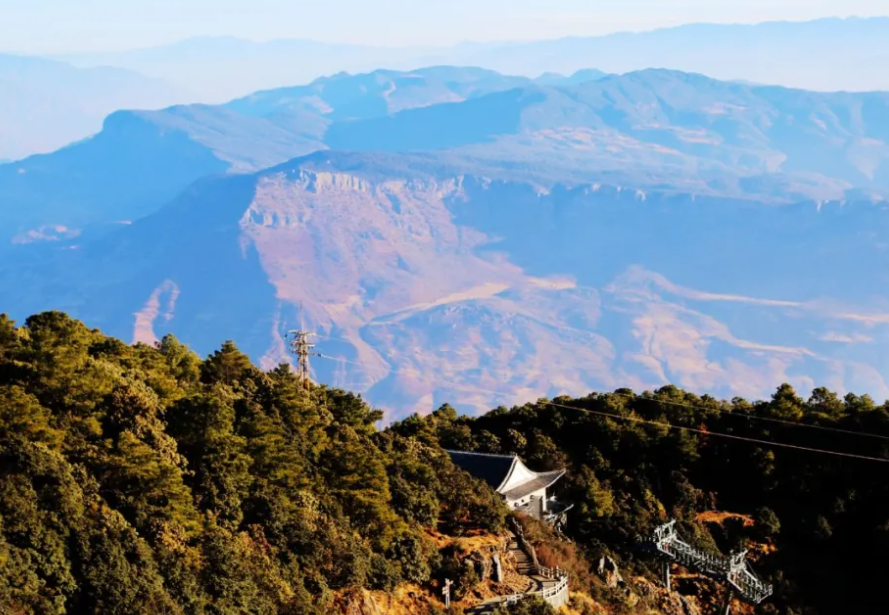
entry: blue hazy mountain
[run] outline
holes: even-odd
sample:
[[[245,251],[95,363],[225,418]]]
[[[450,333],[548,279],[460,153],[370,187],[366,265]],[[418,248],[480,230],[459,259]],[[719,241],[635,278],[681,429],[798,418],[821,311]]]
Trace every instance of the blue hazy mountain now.
[[[502,75],[493,71],[470,67],[438,66],[405,72],[380,70],[358,75],[343,73],[318,79],[308,85],[262,91],[226,104],[227,108],[252,117],[277,118],[284,114],[307,111],[325,116],[332,121],[359,120],[386,116],[407,109],[431,106],[435,104],[461,102],[487,94],[532,84],[529,78]]]
[[[170,332],[205,354],[229,336],[267,368],[287,359],[283,335],[301,322],[319,334],[323,354],[343,360],[316,359],[315,376],[322,381],[360,391],[394,417],[447,402],[469,411],[540,397],[627,386],[640,390],[671,383],[722,396],[764,397],[785,380],[804,392],[817,383],[885,398],[888,393],[884,347],[889,339],[889,307],[881,296],[889,255],[883,238],[889,229],[889,211],[870,202],[806,202],[776,207],[751,200],[635,191],[599,184],[549,184],[471,173],[464,166],[427,154],[322,152],[258,173],[201,180],[159,211],[98,239],[60,243],[58,249],[33,252],[20,247],[0,264],[0,304],[18,318],[48,308],[62,309],[123,339],[151,342]]]
[[[861,91],[889,89],[889,74],[884,69],[889,49],[889,17],[826,19],[804,22],[771,22],[753,25],[694,24],[639,33],[622,33],[597,37],[574,37],[557,40],[513,44],[483,48],[473,51],[470,57],[455,57],[453,62],[470,63],[508,73],[531,74],[549,71],[568,73],[591,66],[610,73],[621,73],[649,68],[665,68],[705,74],[716,79],[746,81],[815,90],[850,90]]]
[[[307,86],[266,91],[220,106],[192,105],[147,112],[121,111],[110,116],[100,134],[54,153],[0,166],[0,238],[4,242],[42,237],[42,228],[66,227],[71,232],[141,217],[162,206],[199,178],[212,174],[253,172],[317,150],[427,152],[441,160],[460,161],[465,168],[489,168],[491,175],[518,174],[543,182],[608,183],[634,189],[749,198],[775,202],[838,199],[885,194],[889,186],[889,94],[820,93],[718,81],[703,76],[664,70],[649,70],[554,86],[477,69],[439,67],[401,73],[388,71],[323,78]]]
[[[663,70],[648,70],[560,87],[546,87],[535,84],[478,97],[463,103],[432,105],[365,120],[334,123],[324,137],[331,149],[393,152],[443,149],[476,159],[543,170],[556,179],[587,180],[595,176],[639,188],[667,188],[706,194],[754,195],[758,198],[841,198],[851,189],[889,190],[889,93],[815,93],[791,89],[721,82],[699,75]]]
[[[0,245],[43,237],[41,229],[61,226],[79,234],[87,226],[100,226],[142,217],[172,199],[194,181],[209,174],[251,172],[327,147],[324,139],[330,125],[338,119],[371,118],[397,110],[432,105],[444,100],[458,101],[531,81],[481,70],[443,67],[404,73],[381,71],[366,75],[340,75],[319,80],[307,86],[262,92],[221,106],[199,105],[177,106],[158,111],[120,111],[108,116],[100,133],[48,155],[36,156],[0,167]]]
[[[436,68],[325,77],[305,86],[268,90],[221,105],[185,105],[157,111],[121,111],[108,116],[101,133],[59,151],[0,166],[0,307],[17,317],[58,308],[125,339],[152,342],[169,331],[204,353],[229,336],[267,368],[287,359],[283,334],[301,321],[323,335],[324,355],[344,359],[315,361],[318,379],[359,391],[397,415],[449,401],[469,410],[537,397],[623,386],[644,389],[669,382],[722,396],[763,397],[784,380],[804,391],[814,383],[889,397],[883,347],[889,340],[889,307],[881,296],[887,268],[885,200],[889,187],[889,93],[818,93],[714,79],[660,68],[619,75],[512,77],[474,68]]]
[[[221,102],[255,91],[289,86],[295,83],[306,83],[322,76],[347,71],[369,72],[380,67],[408,69],[431,64],[427,62],[414,64],[418,50],[413,50],[409,56],[403,55],[402,50],[326,43],[302,40],[284,40],[258,43],[233,37],[201,37],[159,47],[111,53],[77,54],[62,57],[78,66],[119,66],[184,84],[201,94],[205,102]]]
[[[259,169],[295,155],[304,154],[323,146],[303,135],[290,132],[265,120],[243,116],[220,107],[188,106],[153,112],[120,111],[110,115],[97,135],[46,155],[40,155],[0,166],[0,235],[5,243],[26,241],[41,234],[41,229],[61,226],[79,233],[87,227],[130,221],[148,214],[173,198],[194,181],[207,175]]]
[[[577,71],[569,75],[564,75],[554,72],[546,72],[533,80],[536,84],[547,86],[569,86],[599,80],[607,76],[607,73],[597,69],[593,69],[586,68]]]
[[[132,71],[107,67],[79,69],[62,62],[29,57],[0,54],[0,159],[15,159],[39,152],[49,152],[100,131],[103,119],[110,113],[121,108],[157,108],[180,102],[188,102],[188,97],[181,89],[159,79],[145,77]]]
[[[219,102],[253,91],[307,82],[324,75],[342,71],[367,72],[380,67],[398,70],[409,70],[428,65],[468,65],[531,77],[550,72],[568,75],[591,66],[609,73],[624,73],[654,67],[701,73],[722,80],[737,80],[817,90],[867,90],[889,89],[889,73],[885,69],[889,48],[889,18],[850,18],[795,22],[773,22],[754,25],[696,24],[647,32],[517,43],[465,44],[442,48],[391,48],[342,45],[297,40],[257,43],[230,37],[193,39],[166,46],[129,52],[67,56],[78,66],[119,66],[182,84],[201,93],[205,102]]]

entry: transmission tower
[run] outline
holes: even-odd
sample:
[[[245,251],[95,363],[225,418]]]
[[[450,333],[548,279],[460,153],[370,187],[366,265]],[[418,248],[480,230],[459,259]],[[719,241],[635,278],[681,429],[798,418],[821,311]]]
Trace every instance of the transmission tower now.
[[[309,390],[311,382],[309,356],[322,356],[314,352],[315,344],[311,343],[311,339],[316,334],[302,330],[294,330],[288,332],[289,342],[289,349],[297,358],[297,374],[300,384],[305,390]]]

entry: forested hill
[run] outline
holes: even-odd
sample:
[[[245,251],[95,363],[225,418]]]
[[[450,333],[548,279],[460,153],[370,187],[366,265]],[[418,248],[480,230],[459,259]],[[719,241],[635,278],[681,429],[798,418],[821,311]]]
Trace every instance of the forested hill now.
[[[889,464],[722,438],[715,433],[889,460],[889,410],[854,394],[841,399],[821,388],[806,402],[785,385],[767,403],[721,402],[668,387],[639,397],[626,390],[574,400],[565,398],[494,411],[480,418],[459,417],[448,405],[426,417],[412,417],[381,431],[374,426],[382,416],[350,393],[314,386],[305,392],[287,366],[261,372],[230,342],[203,361],[169,335],[155,346],[125,344],[53,311],[33,316],[20,326],[0,315],[0,612],[18,614],[339,614],[343,595],[364,589],[432,596],[444,576],[458,580],[457,593],[466,594],[475,580],[434,538],[504,531],[506,512],[495,493],[451,464],[442,447],[520,454],[534,470],[568,467],[561,496],[576,503],[567,532],[575,542],[555,545],[560,564],[571,570],[573,590],[588,590],[600,606],[581,613],[651,613],[650,604],[628,602],[626,589],[609,589],[589,574],[591,559],[607,553],[617,560],[626,580],[655,575],[654,561],[638,549],[637,539],[671,516],[679,519],[682,533],[702,546],[727,551],[742,543],[750,547],[756,571],[776,585],[776,593],[757,612],[791,614],[878,613],[886,606],[881,587],[886,568],[877,564],[889,543]],[[717,588],[690,580],[678,589],[705,598]],[[428,599],[424,612],[436,613],[436,598]],[[667,423],[699,430],[694,432],[665,427]]]
[[[436,527],[457,536],[467,529],[502,530],[506,512],[494,492],[454,467],[440,448],[373,428],[380,416],[352,394],[317,387],[307,394],[286,367],[264,374],[230,343],[203,362],[170,337],[157,347],[129,346],[94,331],[60,313],[46,313],[31,318],[20,329],[0,315],[0,614],[277,614],[308,615],[335,612],[331,604],[341,591],[356,588],[389,590],[402,581],[426,586],[445,564],[423,530]]]
[[[877,406],[870,397],[849,394],[842,398],[820,387],[805,401],[786,383],[767,401],[752,403],[738,397],[729,402],[694,395],[671,386],[640,396],[627,389],[575,399],[542,400],[509,410],[501,407],[475,419],[440,410],[428,418],[413,417],[392,428],[399,434],[448,447],[491,452],[517,452],[533,469],[569,467],[563,497],[578,504],[570,513],[570,535],[592,555],[610,551],[626,566],[651,576],[657,574],[649,555],[640,555],[636,540],[666,518],[678,518],[681,533],[708,549],[749,548],[756,572],[775,585],[775,595],[759,607],[756,612],[814,615],[885,612],[887,603],[884,588],[889,525],[889,403]],[[777,443],[814,450],[769,446],[748,440]],[[870,460],[829,454],[825,451],[875,458]]]

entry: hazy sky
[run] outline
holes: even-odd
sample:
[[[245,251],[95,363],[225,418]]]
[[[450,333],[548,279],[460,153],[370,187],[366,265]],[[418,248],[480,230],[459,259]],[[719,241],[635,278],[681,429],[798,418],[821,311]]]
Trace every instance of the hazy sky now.
[[[592,35],[625,30],[641,30],[692,22],[755,22],[769,20],[801,20],[827,16],[889,15],[889,0],[272,0],[0,0],[0,50],[28,53],[115,50],[161,44],[195,36],[232,35],[257,40],[295,38],[380,45],[449,44],[466,40],[505,40],[553,38],[572,35]]]

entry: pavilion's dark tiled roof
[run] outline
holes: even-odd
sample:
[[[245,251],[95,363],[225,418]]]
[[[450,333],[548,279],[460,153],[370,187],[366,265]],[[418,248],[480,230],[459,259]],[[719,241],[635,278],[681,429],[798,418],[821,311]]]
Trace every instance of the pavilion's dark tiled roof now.
[[[472,475],[485,481],[493,488],[497,489],[507,477],[517,458],[511,455],[498,455],[457,451],[448,451],[448,453],[455,464]]]
[[[536,477],[510,490],[503,494],[506,499],[510,501],[517,501],[541,489],[548,488],[560,479],[564,474],[565,470],[558,470],[556,471],[538,473]]]

